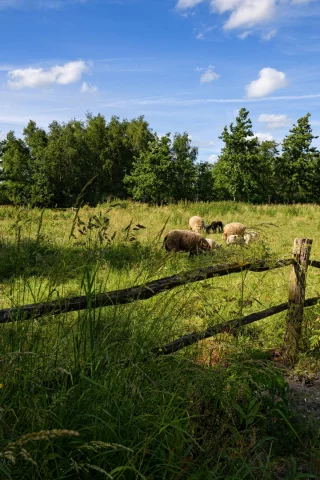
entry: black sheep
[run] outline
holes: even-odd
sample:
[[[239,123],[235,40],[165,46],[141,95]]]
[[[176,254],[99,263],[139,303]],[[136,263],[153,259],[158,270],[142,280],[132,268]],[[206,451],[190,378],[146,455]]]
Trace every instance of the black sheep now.
[[[206,227],[206,232],[209,233],[211,229],[214,233],[218,232],[222,232],[223,230],[223,223],[220,221],[212,221],[211,224]]]

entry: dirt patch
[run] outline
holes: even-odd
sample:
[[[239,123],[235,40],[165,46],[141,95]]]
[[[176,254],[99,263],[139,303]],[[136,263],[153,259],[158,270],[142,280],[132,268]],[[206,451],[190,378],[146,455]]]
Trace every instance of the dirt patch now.
[[[269,352],[271,358],[283,371],[284,376],[289,386],[289,400],[291,407],[298,411],[302,416],[311,415],[320,421],[320,371],[310,372],[306,370],[298,373],[291,369],[286,361],[282,351],[273,350]]]
[[[317,418],[320,422],[320,372],[317,374],[302,374],[296,375],[288,371],[285,377],[289,385],[289,398],[291,405],[304,415],[311,414]]]

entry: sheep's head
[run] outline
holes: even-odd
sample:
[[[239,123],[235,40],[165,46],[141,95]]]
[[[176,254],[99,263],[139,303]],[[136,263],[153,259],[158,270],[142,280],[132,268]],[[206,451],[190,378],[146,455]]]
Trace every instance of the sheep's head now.
[[[208,239],[202,238],[200,242],[200,246],[201,250],[205,250],[206,251],[211,250],[211,246],[209,242],[206,240]]]
[[[211,250],[221,248],[222,245],[221,244],[217,244],[213,239],[209,239],[207,238],[206,240],[209,245]]]

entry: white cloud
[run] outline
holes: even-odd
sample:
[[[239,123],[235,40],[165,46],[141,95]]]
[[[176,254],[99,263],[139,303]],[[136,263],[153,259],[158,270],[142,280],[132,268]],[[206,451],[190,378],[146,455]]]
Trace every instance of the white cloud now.
[[[198,98],[182,100],[176,96],[168,97],[133,98],[124,100],[120,98],[116,100],[104,103],[103,106],[109,108],[126,108],[129,106],[147,106],[160,105],[181,107],[212,104],[238,104],[243,105],[244,101],[247,103],[278,102],[287,101],[287,102],[303,100],[320,99],[320,93],[314,93],[316,94],[298,95],[274,96],[259,98],[203,98]]]
[[[247,94],[247,98],[260,98],[266,96],[274,91],[284,87],[288,85],[288,81],[286,77],[285,73],[278,71],[273,68],[267,67],[260,70],[258,79],[253,81],[246,86]]]
[[[209,33],[217,27],[215,25],[211,26],[208,26],[204,24],[202,24],[198,32],[195,28],[194,30],[196,38],[196,39],[201,40],[203,40],[206,36]]]
[[[269,41],[276,35],[277,31],[276,29],[274,29],[270,30],[270,31],[266,33],[261,35],[261,39],[265,41]]]
[[[259,138],[257,139],[261,142],[267,141],[271,141],[273,140],[273,136],[272,135],[268,133],[263,133],[259,132],[255,134],[254,133],[254,137]]]
[[[214,163],[218,160],[218,155],[214,154],[213,154],[208,157],[208,161]]]
[[[180,15],[185,18],[187,18],[191,16],[194,16],[195,14],[195,12],[187,11],[189,12],[180,12]]]
[[[179,9],[184,9],[191,8],[203,2],[203,0],[179,0],[177,6],[175,6]]]
[[[191,9],[202,2],[208,2],[211,6],[212,11],[222,14],[229,13],[229,17],[224,24],[224,29],[228,30],[238,28],[251,28],[264,22],[267,22],[276,17],[277,13],[280,14],[284,11],[283,8],[289,9],[293,7],[301,7],[310,3],[318,1],[319,0],[178,0],[176,7],[181,10]],[[265,34],[264,40],[269,40],[276,34],[270,32]]]
[[[89,84],[91,83],[84,82],[83,83],[80,90],[81,93],[94,93],[98,90],[96,86]]]
[[[251,27],[260,23],[271,19],[275,15],[276,0],[211,0],[212,8],[221,14],[230,11],[231,13],[230,17],[224,25],[224,29],[230,29],[244,27]]]
[[[10,88],[30,88],[45,87],[53,84],[66,85],[77,82],[81,79],[82,74],[88,70],[88,66],[84,61],[80,60],[78,61],[69,62],[61,66],[57,65],[48,70],[45,70],[41,68],[32,68],[9,70],[8,75],[9,79],[8,84]]]
[[[272,129],[284,127],[290,124],[291,120],[284,114],[277,114],[279,115],[271,114],[260,114],[258,121],[266,124],[268,128],[272,128]]]
[[[245,31],[237,36],[239,37],[239,38],[243,40],[248,37],[248,36],[252,34],[252,31],[248,30],[250,31]]]
[[[200,79],[200,83],[209,83],[220,78],[220,75],[216,73],[213,69],[215,68],[213,67],[215,66],[209,65],[208,69],[201,75]]]

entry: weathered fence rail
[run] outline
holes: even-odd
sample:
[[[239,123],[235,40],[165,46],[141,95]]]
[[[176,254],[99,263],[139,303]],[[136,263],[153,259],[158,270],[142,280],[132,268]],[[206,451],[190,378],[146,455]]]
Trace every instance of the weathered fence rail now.
[[[294,242],[293,251],[293,258],[295,261],[291,268],[290,274],[289,285],[288,312],[287,317],[285,338],[285,342],[287,346],[287,355],[293,365],[296,361],[299,350],[299,344],[302,330],[304,307],[305,302],[306,280],[307,272],[309,264],[312,244],[312,239],[301,239],[297,238]]]
[[[318,304],[320,297],[305,299],[306,278],[308,266],[320,268],[320,261],[314,260],[309,261],[312,243],[312,239],[295,239],[293,253],[293,258],[279,260],[269,266],[265,260],[256,260],[251,262],[212,266],[181,273],[133,287],[89,296],[80,296],[60,299],[53,301],[21,306],[0,310],[0,324],[36,318],[46,315],[55,315],[75,311],[79,311],[89,308],[98,308],[131,303],[135,301],[148,299],[158,294],[180,286],[208,279],[245,271],[261,272],[292,265],[290,276],[289,287],[289,298],[288,302],[249,315],[241,318],[213,326],[203,331],[185,335],[166,345],[153,349],[152,353],[157,356],[170,354],[199,341],[223,332],[234,332],[242,326],[267,318],[281,312],[288,310],[285,339],[288,347],[288,356],[293,364],[296,360],[299,348],[304,308]]]
[[[272,316],[279,313],[287,310],[285,341],[287,349],[287,357],[292,365],[296,362],[299,351],[299,344],[301,336],[303,319],[304,308],[316,305],[320,300],[319,296],[307,299],[305,299],[306,281],[308,266],[320,268],[320,262],[315,260],[310,261],[310,256],[312,243],[312,239],[295,239],[293,249],[293,257],[291,260],[291,269],[289,283],[289,297],[288,302],[275,306],[259,312],[256,312],[244,317],[210,327],[206,330],[185,335],[166,345],[153,349],[152,353],[157,356],[170,354],[176,352],[181,349],[223,332],[232,333],[236,332],[240,327]]]
[[[311,260],[309,263],[309,267],[310,266],[317,268],[320,268],[320,261],[315,260]]]
[[[280,313],[289,309],[289,305],[287,302],[276,306],[237,319],[210,327],[206,330],[185,335],[177,339],[172,342],[152,350],[152,353],[157,356],[162,355],[167,355],[205,339],[209,338],[220,333],[233,333],[241,327],[249,324],[272,316],[276,314]],[[305,300],[304,305],[306,307],[314,306],[319,302],[320,297],[314,297]]]
[[[295,264],[295,259],[285,259],[276,261],[273,265],[268,265],[264,260],[240,264],[236,263],[224,265],[211,266],[177,274],[134,287],[89,296],[80,296],[68,298],[62,298],[57,300],[35,304],[21,306],[0,310],[0,324],[20,320],[26,320],[32,318],[38,318],[45,315],[56,315],[69,312],[83,310],[89,308],[97,308],[130,303],[139,300],[146,300],[158,294],[186,284],[240,272],[246,270],[258,272],[280,268]]]

